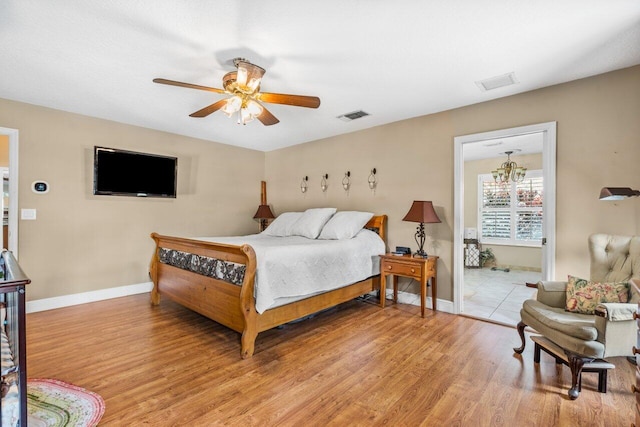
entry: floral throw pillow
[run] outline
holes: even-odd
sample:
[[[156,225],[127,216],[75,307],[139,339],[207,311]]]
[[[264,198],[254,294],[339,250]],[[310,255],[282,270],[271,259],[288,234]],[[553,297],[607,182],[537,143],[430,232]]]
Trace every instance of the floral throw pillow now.
[[[596,306],[601,303],[626,303],[629,299],[629,282],[605,283],[594,282],[579,278],[569,275],[566,291],[566,311],[583,314],[594,314]]]

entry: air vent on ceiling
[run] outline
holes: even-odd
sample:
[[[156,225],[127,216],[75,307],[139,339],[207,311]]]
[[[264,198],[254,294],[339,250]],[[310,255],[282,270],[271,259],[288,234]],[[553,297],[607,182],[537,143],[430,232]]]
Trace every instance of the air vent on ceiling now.
[[[369,113],[359,110],[360,111],[356,111],[336,117],[343,121],[347,122],[361,118],[369,115]]]
[[[503,141],[490,141],[483,144],[484,147],[491,147],[498,146],[503,144]]]
[[[519,83],[515,76],[514,72],[513,72],[502,75],[475,82],[478,87],[483,91],[491,90]]]

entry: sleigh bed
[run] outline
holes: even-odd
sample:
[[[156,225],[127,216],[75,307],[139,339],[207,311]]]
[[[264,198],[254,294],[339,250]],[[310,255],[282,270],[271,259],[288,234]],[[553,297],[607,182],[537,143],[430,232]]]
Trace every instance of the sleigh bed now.
[[[357,240],[368,241],[375,248],[371,254],[365,255],[371,264],[369,273],[356,280],[330,284],[335,280],[330,273],[328,280],[321,280],[321,290],[310,291],[308,287],[297,296],[286,294],[281,298],[273,295],[265,297],[264,284],[266,275],[274,275],[273,270],[266,264],[274,262],[274,253],[283,253],[290,237],[283,237],[275,250],[262,248],[263,235],[270,229],[258,235],[227,238],[187,238],[164,236],[155,233],[151,235],[156,245],[151,264],[150,273],[154,285],[151,295],[152,305],[158,305],[162,295],[231,329],[241,333],[241,358],[250,358],[253,354],[257,334],[275,327],[334,306],[379,289],[380,281],[378,255],[384,253],[386,244],[385,236],[386,214],[372,217],[353,238],[320,242],[310,240],[311,246],[329,247],[334,255],[327,258],[313,258],[312,264],[330,270],[334,264],[346,263],[347,256],[337,256],[333,249],[345,244],[355,245]],[[279,281],[301,280],[296,275],[306,253],[315,253],[306,246],[297,246],[304,237],[298,237],[285,257],[290,264],[278,268],[282,271],[288,271],[294,277],[285,277]],[[244,240],[255,242],[251,244],[229,244]],[[348,254],[360,251],[348,249]]]

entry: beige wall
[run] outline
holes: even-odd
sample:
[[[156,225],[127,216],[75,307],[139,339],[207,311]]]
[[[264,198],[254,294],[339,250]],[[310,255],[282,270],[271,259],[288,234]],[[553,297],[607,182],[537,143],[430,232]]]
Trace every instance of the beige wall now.
[[[0,100],[0,126],[19,130],[19,207],[37,209],[37,220],[19,222],[19,262],[32,281],[26,295],[31,300],[140,283],[149,282],[148,267],[153,248],[150,232],[190,236],[245,234],[257,231],[257,224],[252,218],[260,199],[260,182],[264,177],[264,153],[175,135],[6,100]],[[178,197],[173,199],[97,196],[92,195],[94,145],[113,147],[178,157]],[[34,194],[29,185],[35,180],[47,180],[51,191],[46,194]]]
[[[464,162],[464,227],[477,228],[478,206],[478,175],[489,173],[505,161],[504,157]],[[482,249],[491,248],[496,258],[497,265],[503,267],[529,269],[541,271],[542,262],[542,250],[538,247],[513,246],[501,245],[491,245],[483,244]],[[537,170],[542,169],[542,154],[532,154],[530,155],[515,155],[511,158],[520,166],[526,167],[530,170]]]
[[[9,163],[9,140],[8,136],[4,135],[0,135],[0,167],[8,167]]]
[[[436,114],[416,118],[267,153],[265,169],[269,187],[269,200],[277,213],[315,206],[334,206],[340,209],[359,209],[389,214],[389,246],[406,245],[416,246],[412,239],[416,225],[400,221],[414,199],[432,200],[443,223],[427,225],[427,251],[441,257],[439,264],[439,298],[452,300],[453,172],[453,138],[457,136],[557,120],[557,229],[556,278],[562,278],[569,274],[588,275],[587,235],[591,233],[640,234],[640,198],[616,202],[600,202],[597,197],[602,186],[627,186],[640,189],[640,173],[636,172],[640,153],[640,65],[602,75]],[[374,195],[366,188],[366,177],[373,166],[378,168],[379,186]],[[346,169],[352,172],[353,189],[346,195],[339,184]],[[329,172],[329,190],[324,195],[319,188],[320,175]],[[310,177],[308,194],[301,195],[299,184],[304,174]]]
[[[145,282],[152,248],[150,232],[198,236],[251,233],[258,227],[251,218],[259,201],[260,179],[268,180],[269,201],[276,213],[319,206],[366,210],[389,215],[389,247],[406,244],[414,248],[415,224],[401,221],[414,199],[432,200],[443,223],[426,225],[428,252],[439,256],[439,298],[452,300],[453,137],[462,135],[550,121],[558,121],[557,224],[557,254],[556,277],[588,274],[587,235],[593,232],[640,235],[640,198],[614,202],[599,202],[596,195],[604,185],[640,188],[640,174],[635,172],[640,154],[640,65],[591,78],[313,142],[267,153],[262,153],[0,99],[0,126],[20,130],[20,208],[37,208],[37,221],[20,221],[19,255],[21,264],[33,280],[27,296],[31,300]],[[98,145],[179,156],[179,188],[177,200],[92,196],[92,146]],[[49,194],[35,195],[28,187],[36,179],[48,180],[52,188]],[[368,189],[366,179],[372,167],[377,167],[379,184],[375,193]],[[347,169],[352,173],[352,189],[347,195],[339,184]],[[303,175],[309,175],[309,192],[303,196],[298,187]],[[319,191],[320,175],[330,174],[327,194]]]

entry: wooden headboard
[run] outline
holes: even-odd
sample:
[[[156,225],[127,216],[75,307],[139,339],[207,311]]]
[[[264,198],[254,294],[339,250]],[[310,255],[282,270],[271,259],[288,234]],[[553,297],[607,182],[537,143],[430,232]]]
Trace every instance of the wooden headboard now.
[[[387,215],[374,215],[367,223],[364,228],[370,229],[374,229],[380,236],[386,244],[386,229]]]

